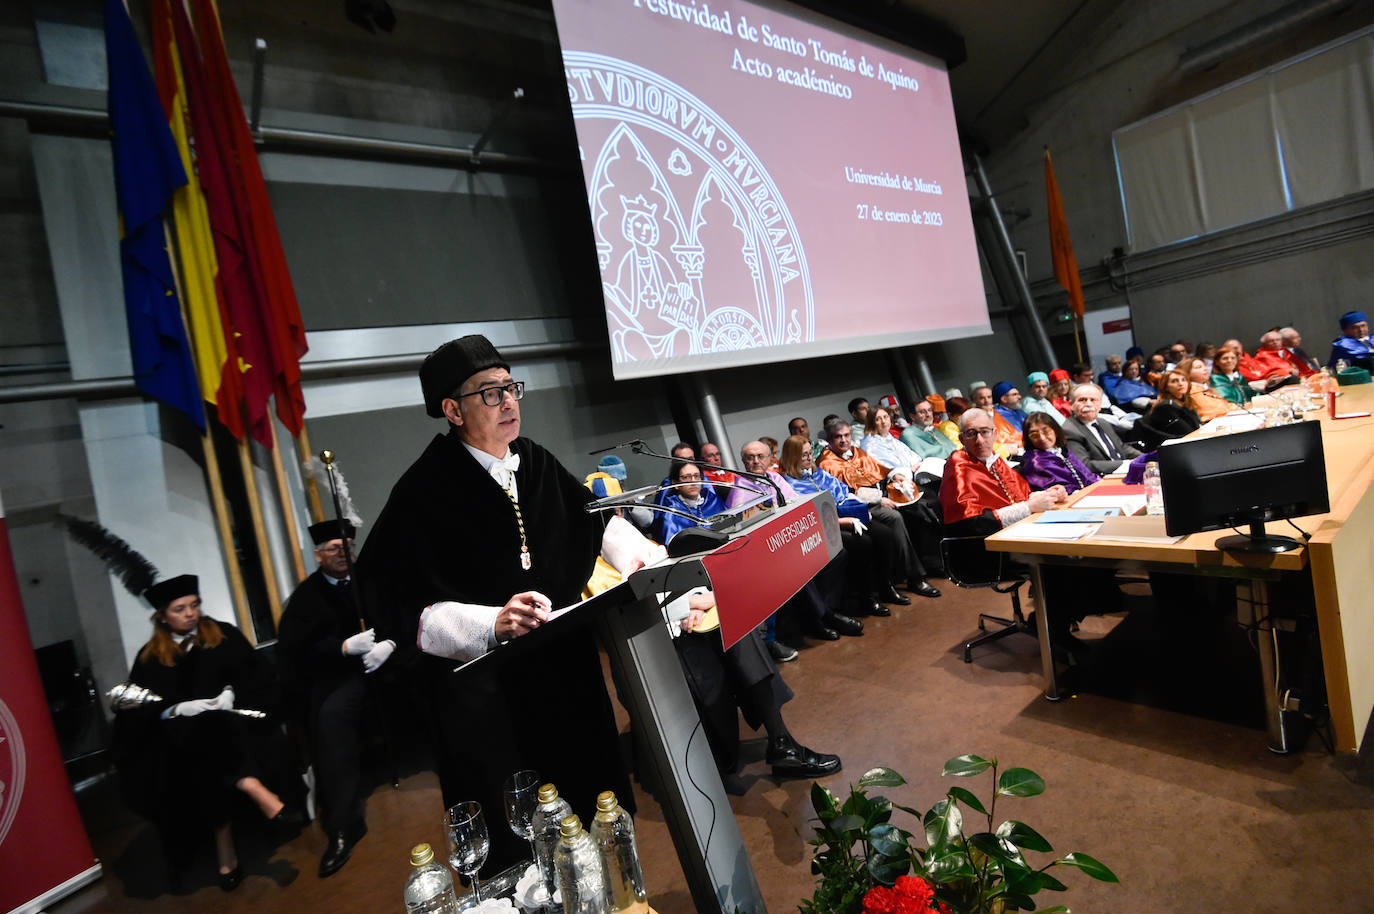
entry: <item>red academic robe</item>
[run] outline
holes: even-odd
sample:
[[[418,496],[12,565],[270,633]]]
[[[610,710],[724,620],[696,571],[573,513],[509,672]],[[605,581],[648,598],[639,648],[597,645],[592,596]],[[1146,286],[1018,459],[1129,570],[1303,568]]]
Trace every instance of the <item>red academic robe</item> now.
[[[1030,498],[1030,489],[1026,480],[999,457],[994,461],[991,469],[964,450],[953,452],[946,460],[944,475],[940,490],[940,498],[944,521],[947,525],[979,516],[985,512],[1002,508]]]

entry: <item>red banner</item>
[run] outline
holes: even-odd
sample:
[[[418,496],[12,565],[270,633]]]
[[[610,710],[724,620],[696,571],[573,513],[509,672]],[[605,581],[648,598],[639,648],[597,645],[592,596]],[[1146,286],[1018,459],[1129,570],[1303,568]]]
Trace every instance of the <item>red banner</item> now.
[[[20,596],[2,509],[0,503],[0,670],[5,670],[0,679],[0,911],[12,911],[26,905],[52,900],[99,876],[99,868],[80,817],[51,720]]]
[[[813,500],[748,529],[726,545],[701,559],[710,578],[720,619],[722,642],[727,650],[795,594],[831,560],[831,554],[820,514]]]

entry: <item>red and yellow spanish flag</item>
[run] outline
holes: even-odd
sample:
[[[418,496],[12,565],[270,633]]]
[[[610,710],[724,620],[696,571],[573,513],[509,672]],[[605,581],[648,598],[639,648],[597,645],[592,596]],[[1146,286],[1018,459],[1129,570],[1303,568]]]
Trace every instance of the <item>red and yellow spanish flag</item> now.
[[[152,7],[153,54],[160,99],[189,182],[174,194],[172,217],[177,239],[177,254],[181,269],[182,292],[201,390],[206,401],[214,405],[221,424],[237,438],[243,438],[243,392],[240,361],[232,337],[227,335],[222,291],[219,285],[219,271],[207,207],[190,149],[191,128],[187,108],[187,94],[172,28],[169,0],[154,0]]]
[[[1054,274],[1059,283],[1067,292],[1071,309],[1080,320],[1084,314],[1084,301],[1077,264],[1059,190],[1048,147],[1046,146],[1044,154],[1048,222]]]
[[[229,66],[223,42],[218,15],[213,0],[194,0],[197,32],[208,92],[219,107],[225,132],[219,139],[227,144],[226,158],[237,167],[237,185],[248,222],[252,256],[261,282],[263,322],[268,334],[266,342],[272,349],[272,386],[278,417],[293,434],[299,434],[303,426],[304,401],[299,360],[307,351],[306,335],[254,143]]]

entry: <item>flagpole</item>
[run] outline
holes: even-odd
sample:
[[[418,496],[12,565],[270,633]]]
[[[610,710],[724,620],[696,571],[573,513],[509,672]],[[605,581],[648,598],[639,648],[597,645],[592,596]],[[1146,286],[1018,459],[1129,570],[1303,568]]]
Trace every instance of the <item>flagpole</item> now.
[[[275,563],[270,553],[260,496],[258,491],[254,465],[251,456],[249,439],[246,437],[237,441],[238,456],[248,502],[255,540],[262,567],[263,576],[274,626],[278,623],[282,612],[280,592],[276,580]]]
[[[296,577],[297,583],[304,581],[307,575],[298,539],[297,525],[293,502],[279,448],[275,422],[270,422],[272,441],[272,456],[273,468],[279,499],[287,530],[291,556]]]
[[[304,481],[310,512],[314,523],[325,521],[325,517],[321,495],[315,479],[307,474]],[[295,440],[299,462],[303,464],[313,457],[308,435],[303,422],[300,432],[295,436]]]
[[[1074,322],[1074,335],[1077,358],[1078,362],[1083,360],[1083,353],[1081,335],[1081,320],[1075,313]]]
[[[251,644],[256,645],[257,639],[248,605],[247,593],[237,552],[234,546],[227,502],[223,490],[223,478],[214,445],[210,414],[206,411],[206,430],[201,439],[212,504],[216,519],[217,531],[228,571],[235,614],[240,624],[240,629]],[[174,231],[169,231],[164,219],[164,231],[178,253],[176,257],[167,257],[177,292],[183,326],[190,340],[189,322],[185,311],[186,303],[178,260],[180,256],[180,240]],[[194,367],[196,360],[195,346],[187,346]]]

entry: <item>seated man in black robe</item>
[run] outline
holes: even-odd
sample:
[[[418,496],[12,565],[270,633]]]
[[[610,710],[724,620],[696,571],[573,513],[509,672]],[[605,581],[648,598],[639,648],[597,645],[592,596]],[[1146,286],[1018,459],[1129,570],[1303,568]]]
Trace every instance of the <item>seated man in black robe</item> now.
[[[663,555],[662,548],[643,538],[628,521],[583,511],[592,494],[545,449],[520,435],[523,382],[512,379],[508,364],[484,336],[468,336],[440,346],[422,365],[420,375],[427,415],[447,420],[448,434],[436,436],[396,484],[365,545],[356,568],[369,605],[391,611],[390,623],[377,628],[405,649],[423,692],[430,697],[438,770],[445,805],[476,798],[487,811],[492,848],[485,868],[494,872],[528,855],[528,847],[499,823],[504,779],[517,769],[535,768],[588,822],[598,793],[611,788],[625,805],[634,797],[617,749],[618,735],[592,632],[583,626],[510,662],[498,658],[455,674],[456,661],[472,660],[543,625],[552,609],[575,604],[599,554],[625,575]]]
[[[338,871],[348,860],[354,845],[366,832],[360,764],[370,676],[387,661],[396,647],[392,640],[376,641],[374,628],[365,628],[350,576],[350,557],[355,528],[346,521],[335,520],[316,523],[309,528],[319,566],[292,594],[280,620],[278,638],[307,738],[316,782],[317,808],[327,844],[317,872],[322,879]]]

